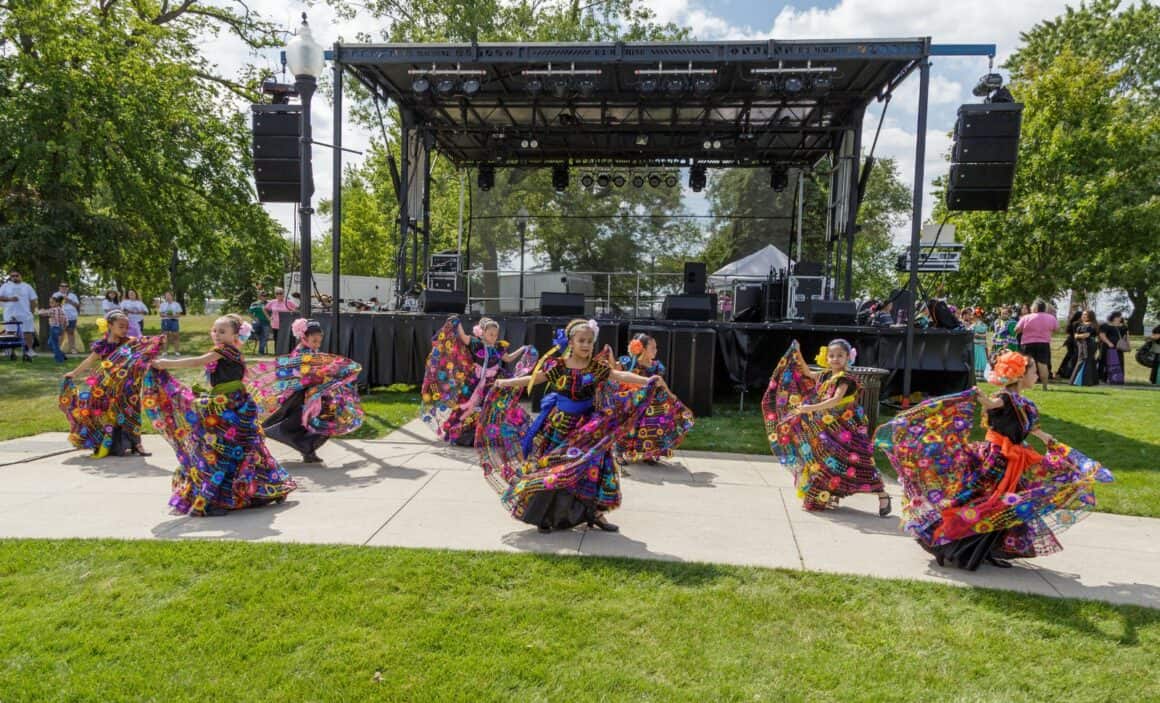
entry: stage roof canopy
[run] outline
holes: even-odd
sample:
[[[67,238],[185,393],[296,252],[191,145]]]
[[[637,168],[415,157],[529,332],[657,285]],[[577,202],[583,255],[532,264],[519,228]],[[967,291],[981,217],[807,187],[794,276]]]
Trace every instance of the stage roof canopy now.
[[[931,52],[929,38],[867,40],[631,43],[419,44],[338,45],[335,56],[373,95],[398,104],[413,127],[429,132],[436,148],[458,165],[547,165],[558,164],[756,166],[811,165],[835,149],[843,131],[858,128],[865,105],[890,92]]]

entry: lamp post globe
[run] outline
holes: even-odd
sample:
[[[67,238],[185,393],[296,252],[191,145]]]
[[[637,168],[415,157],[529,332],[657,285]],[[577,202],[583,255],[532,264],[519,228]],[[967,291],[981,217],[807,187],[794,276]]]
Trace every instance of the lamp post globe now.
[[[300,312],[305,317],[310,317],[312,305],[311,219],[314,212],[311,203],[313,192],[312,160],[311,107],[312,97],[325,64],[324,49],[314,39],[309,25],[303,12],[302,23],[294,37],[289,41],[284,50],[287,66],[295,77],[295,87],[300,97],[302,108],[300,120],[300,200],[298,209],[301,235]]]

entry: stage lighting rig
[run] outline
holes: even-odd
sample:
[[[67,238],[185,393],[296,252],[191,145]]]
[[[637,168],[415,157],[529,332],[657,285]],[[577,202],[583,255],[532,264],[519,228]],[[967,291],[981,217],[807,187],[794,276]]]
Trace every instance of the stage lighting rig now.
[[[582,94],[587,91],[589,96],[595,89],[595,79],[602,75],[602,69],[577,69],[575,63],[571,63],[570,68],[561,68],[549,62],[546,69],[525,69],[520,74],[527,79],[526,87],[528,91],[534,95],[539,93],[544,89],[546,80],[555,97],[562,99],[568,97],[572,92],[574,87],[578,88]]]
[[[487,74],[486,70],[480,69],[464,69],[459,63],[453,68],[439,68],[437,64],[432,64],[429,69],[412,69],[408,71],[408,75],[412,76],[412,91],[417,94],[428,94],[434,87],[434,92],[441,97],[449,97],[460,91],[465,97],[471,97],[478,93],[482,86],[482,80]]]

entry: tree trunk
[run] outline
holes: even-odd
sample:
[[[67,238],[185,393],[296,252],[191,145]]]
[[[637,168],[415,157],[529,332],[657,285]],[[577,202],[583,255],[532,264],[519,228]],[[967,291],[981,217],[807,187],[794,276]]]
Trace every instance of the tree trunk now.
[[[1127,294],[1133,306],[1133,310],[1127,318],[1127,326],[1130,334],[1139,336],[1144,334],[1144,317],[1147,309],[1148,299],[1146,289],[1142,288],[1138,289],[1128,289]]]

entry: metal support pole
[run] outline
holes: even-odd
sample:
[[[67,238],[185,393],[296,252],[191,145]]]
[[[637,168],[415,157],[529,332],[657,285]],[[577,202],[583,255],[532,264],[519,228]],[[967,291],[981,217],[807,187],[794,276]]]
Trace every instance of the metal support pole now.
[[[612,275],[610,272],[607,276],[607,288],[605,310],[606,314],[611,315],[611,287]]]
[[[317,83],[314,77],[306,75],[296,76],[295,87],[301,97],[302,109],[300,116],[300,189],[299,215],[301,237],[300,312],[305,317],[311,317],[311,294],[312,274],[311,251],[311,218],[314,211],[311,205],[313,190],[312,167],[311,104]]]
[[[910,308],[907,312],[907,322],[903,376],[903,401],[905,406],[911,392],[911,381],[914,346],[915,320],[914,307],[916,300],[918,277],[918,258],[922,220],[922,204],[924,181],[924,167],[930,69],[929,61],[924,56],[920,69],[920,78],[918,102],[916,145],[912,207],[912,220],[908,287]]]
[[[428,283],[430,262],[430,240],[431,228],[430,205],[431,165],[431,143],[433,136],[429,133],[425,133],[423,140],[423,182],[424,186],[423,199],[422,232],[422,267],[424,286]],[[415,269],[416,278],[419,278],[419,262],[416,262]]]
[[[527,220],[525,212],[522,208],[517,223],[517,227],[520,240],[520,271],[518,291],[519,298],[518,305],[518,311],[520,315],[524,315],[525,305],[525,256],[526,240]]]
[[[342,354],[340,310],[341,272],[342,189],[342,118],[343,72],[342,66],[337,59],[339,47],[336,43],[334,50],[333,73],[334,90],[333,105],[333,148],[332,221],[332,321],[330,349],[337,354]]]
[[[400,308],[407,288],[406,267],[406,253],[409,230],[408,196],[409,190],[410,160],[409,156],[410,144],[410,128],[412,121],[412,112],[404,108],[401,112],[400,147],[401,163],[399,185],[397,192],[399,203],[399,246],[396,253],[396,308]]]
[[[804,171],[798,170],[798,191],[797,216],[796,249],[796,258],[793,259],[795,263],[803,261],[803,246],[802,242],[803,232],[803,216],[804,194]]]
[[[850,166],[849,186],[847,190],[847,200],[848,212],[846,224],[846,254],[844,299],[853,300],[852,288],[853,270],[852,264],[854,245],[854,239],[856,232],[856,221],[858,210],[858,190],[857,185],[859,181],[861,156],[863,111],[859,111],[856,119],[857,125],[853,137],[853,151]]]
[[[463,233],[465,204],[466,178],[466,170],[460,170],[459,175],[460,185],[456,252],[457,256],[456,261],[456,286],[457,290],[461,281],[459,277],[464,271]]]

